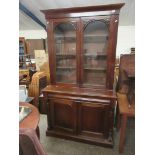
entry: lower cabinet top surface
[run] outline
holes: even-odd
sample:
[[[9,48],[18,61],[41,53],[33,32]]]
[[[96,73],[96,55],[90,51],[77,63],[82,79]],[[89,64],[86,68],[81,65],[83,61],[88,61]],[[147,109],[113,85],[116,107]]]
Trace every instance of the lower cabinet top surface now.
[[[86,96],[91,97],[96,97],[107,98],[116,99],[116,94],[113,90],[99,89],[84,88],[74,87],[65,86],[53,85],[49,85],[42,90],[42,91],[46,93],[51,93],[55,94],[68,95],[78,96],[85,97],[83,96],[88,97]]]

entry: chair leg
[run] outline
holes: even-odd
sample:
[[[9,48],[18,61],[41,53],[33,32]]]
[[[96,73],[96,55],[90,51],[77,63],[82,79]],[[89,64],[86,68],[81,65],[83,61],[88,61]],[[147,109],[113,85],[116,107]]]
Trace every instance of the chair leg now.
[[[117,103],[116,114],[116,128],[119,132],[121,121],[121,116],[119,110],[118,104]]]
[[[117,119],[117,129],[119,132],[121,125],[121,116],[122,115],[118,114]]]
[[[123,153],[124,148],[125,134],[127,122],[127,116],[126,115],[122,115],[121,122],[120,136],[119,147],[119,153]]]

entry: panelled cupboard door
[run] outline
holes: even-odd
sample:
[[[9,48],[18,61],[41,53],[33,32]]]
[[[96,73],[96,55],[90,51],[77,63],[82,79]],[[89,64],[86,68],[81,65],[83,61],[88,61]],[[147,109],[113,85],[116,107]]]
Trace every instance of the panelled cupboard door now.
[[[79,43],[79,30],[78,26],[79,20],[75,19],[60,19],[58,20],[54,20],[52,21],[53,25],[53,35],[52,35],[54,43],[53,49],[54,53],[53,54],[55,58],[55,76],[56,83],[62,83],[73,84],[77,84],[78,78],[78,65],[77,56],[79,49],[79,47],[77,46]]]
[[[50,122],[49,121],[51,128],[52,126],[53,130],[62,131],[73,133],[77,132],[76,131],[76,124],[77,120],[76,116],[77,116],[76,112],[77,110],[76,105],[73,101],[64,99],[56,99],[52,98],[54,99],[50,99],[48,105],[49,103],[49,111],[48,115]]]
[[[82,103],[79,103],[78,116],[78,130],[79,134],[87,136],[91,136],[99,138],[106,138],[108,134],[108,126],[107,121],[108,123],[108,118],[109,110],[108,112],[109,105],[100,103],[80,102]]]
[[[92,17],[83,17],[82,20],[82,57],[83,55],[82,64],[82,82],[85,87],[90,86],[99,86],[103,88],[105,88],[106,84],[107,64],[108,51],[109,37],[109,32],[110,16],[97,16]]]

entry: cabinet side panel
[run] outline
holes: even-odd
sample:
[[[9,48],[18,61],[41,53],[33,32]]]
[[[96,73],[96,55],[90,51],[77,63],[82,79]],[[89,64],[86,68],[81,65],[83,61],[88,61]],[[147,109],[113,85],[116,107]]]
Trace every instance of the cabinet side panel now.
[[[107,69],[108,67],[107,74],[107,81],[106,85],[107,89],[113,89],[114,75],[115,60],[116,54],[116,50],[117,38],[118,24],[119,16],[117,15],[113,15],[111,16],[110,27],[109,41],[108,50],[108,65]]]
[[[51,84],[55,84],[55,80],[56,82],[55,77],[55,71],[56,73],[55,68],[55,60],[54,45],[54,40],[53,27],[53,23],[50,21],[51,22],[47,21],[47,31],[48,43],[48,47],[49,61],[50,74],[50,78]]]

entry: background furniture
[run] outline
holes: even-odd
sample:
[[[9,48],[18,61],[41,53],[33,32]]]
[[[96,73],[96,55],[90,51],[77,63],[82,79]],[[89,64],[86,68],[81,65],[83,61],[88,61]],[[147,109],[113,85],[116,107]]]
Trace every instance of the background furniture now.
[[[114,109],[116,101],[116,95],[113,89],[114,76],[115,56],[119,15],[120,8],[125,4],[112,4],[114,5],[96,6],[46,10],[42,11],[45,15],[47,22],[48,48],[49,57],[50,75],[51,84],[44,89],[43,88],[44,101],[47,106],[48,126],[46,134],[50,136],[55,136],[94,144],[112,147],[113,145],[113,129]]]
[[[25,64],[25,60],[26,62],[25,56],[27,53],[25,39],[24,37],[20,37],[19,40],[19,66],[20,68],[24,66]]]
[[[40,93],[41,95],[41,90],[47,86],[47,77],[46,73],[42,72],[37,72],[33,75],[32,80],[29,86],[29,90],[28,92],[29,96],[34,97],[34,102],[33,102],[36,107],[38,107],[39,99]]]
[[[27,77],[27,75],[22,73],[19,73],[19,81],[20,81]]]
[[[131,101],[132,102],[133,99],[134,101],[135,91],[135,54],[124,54],[123,56],[122,54],[120,58],[119,73],[117,87],[117,92],[125,94],[127,94],[128,99],[129,101],[129,105]]]
[[[44,150],[38,138],[34,129],[19,129],[19,155],[47,155]]]
[[[26,39],[26,41],[27,53],[31,55],[31,58],[35,59],[34,58],[34,50],[44,50],[45,48],[45,39]]]
[[[127,123],[128,118],[131,117],[135,117],[135,105],[134,100],[132,100],[133,104],[132,102],[130,109],[129,107],[128,98],[127,100],[127,96],[128,95],[124,94],[117,93],[118,102],[117,113],[118,120],[117,124],[117,128],[120,129],[120,135],[119,148],[119,152],[122,153],[123,153],[124,148],[125,134]]]
[[[30,78],[29,69],[20,69],[19,72],[19,76],[22,75],[24,75],[25,78],[23,78],[19,81],[19,85],[26,85],[27,87],[28,88],[31,81],[30,82]]]
[[[19,37],[19,55],[23,55],[27,54],[26,47],[25,38],[23,37]]]

